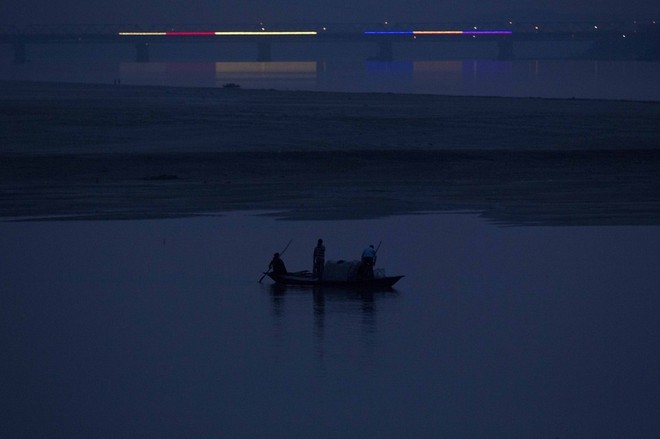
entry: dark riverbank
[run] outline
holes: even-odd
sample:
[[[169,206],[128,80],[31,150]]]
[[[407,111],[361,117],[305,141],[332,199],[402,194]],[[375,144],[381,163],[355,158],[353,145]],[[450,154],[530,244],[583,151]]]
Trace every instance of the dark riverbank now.
[[[632,102],[325,93],[103,86],[4,82],[0,109],[3,114],[0,171],[0,216],[4,218],[29,217],[126,218],[184,216],[233,210],[278,210],[287,218],[363,218],[411,212],[463,210],[479,212],[492,221],[505,224],[660,224],[660,104]]]
[[[660,224],[660,150],[636,151],[534,152],[376,151],[253,153],[136,154],[70,155],[26,157],[4,157],[0,166],[2,197],[0,216],[8,217],[148,218],[185,216],[235,210],[278,210],[283,217],[299,219],[365,218],[424,211],[478,211],[490,221],[507,224]]]

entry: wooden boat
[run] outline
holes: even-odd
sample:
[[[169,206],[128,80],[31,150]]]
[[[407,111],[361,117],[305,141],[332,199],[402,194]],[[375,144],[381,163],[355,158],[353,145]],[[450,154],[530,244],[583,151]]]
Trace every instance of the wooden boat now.
[[[297,272],[292,272],[285,274],[277,274],[273,272],[266,273],[272,280],[281,285],[322,287],[324,286],[333,287],[369,289],[385,289],[390,288],[403,277],[403,275],[395,276],[388,276],[368,278],[338,279],[319,279],[308,271],[301,271]]]

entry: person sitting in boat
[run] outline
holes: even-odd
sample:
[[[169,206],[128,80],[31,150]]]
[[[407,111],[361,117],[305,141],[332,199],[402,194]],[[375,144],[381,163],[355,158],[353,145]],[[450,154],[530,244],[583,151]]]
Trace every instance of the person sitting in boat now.
[[[287,270],[283,261],[280,257],[280,253],[275,253],[272,260],[269,265],[269,269],[273,269],[271,270],[276,274],[287,274]]]
[[[321,280],[323,274],[323,270],[325,261],[325,247],[322,239],[318,239],[317,245],[314,249],[313,254],[313,276]]]
[[[365,248],[362,254],[360,271],[361,277],[368,278],[374,278],[374,271],[373,271],[376,260],[376,251],[373,245],[370,245],[366,248]]]

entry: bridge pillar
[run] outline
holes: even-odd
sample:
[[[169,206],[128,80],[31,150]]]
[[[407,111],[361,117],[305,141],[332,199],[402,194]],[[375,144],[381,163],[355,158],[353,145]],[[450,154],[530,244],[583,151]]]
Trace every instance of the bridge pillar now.
[[[390,41],[380,41],[379,44],[379,52],[377,56],[378,60],[387,61],[391,61],[394,59],[393,52],[393,43]]]
[[[26,44],[23,42],[15,42],[14,44],[13,42],[14,56],[14,62],[17,64],[22,64],[27,62],[27,57]]]
[[[136,52],[136,61],[141,63],[144,62],[149,62],[149,56],[148,43],[137,43],[135,44]]]
[[[509,37],[498,42],[498,60],[506,61],[513,60],[515,56],[513,48],[513,40]]]
[[[257,42],[257,61],[262,62],[270,62],[272,58],[271,47],[271,43],[267,42]]]

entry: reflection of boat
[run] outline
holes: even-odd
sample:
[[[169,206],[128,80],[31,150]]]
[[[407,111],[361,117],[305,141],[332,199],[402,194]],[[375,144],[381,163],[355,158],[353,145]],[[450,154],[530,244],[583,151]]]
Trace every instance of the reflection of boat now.
[[[267,273],[270,278],[274,280],[277,284],[285,285],[308,286],[348,287],[352,288],[369,289],[390,288],[404,276],[376,276],[372,278],[359,278],[333,279],[319,279],[308,271],[302,271],[298,272],[293,272],[285,274],[278,274],[271,272]]]

